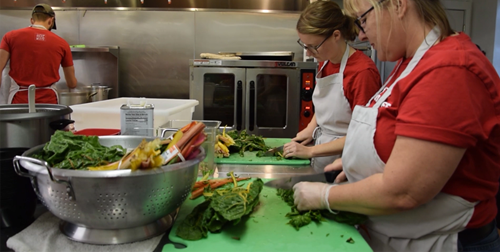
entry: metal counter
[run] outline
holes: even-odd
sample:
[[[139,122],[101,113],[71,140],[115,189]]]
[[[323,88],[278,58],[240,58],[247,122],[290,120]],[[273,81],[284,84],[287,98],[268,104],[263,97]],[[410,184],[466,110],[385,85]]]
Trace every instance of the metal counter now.
[[[228,177],[227,173],[233,171],[236,176],[246,177],[247,176],[257,178],[278,178],[294,176],[302,175],[307,174],[311,174],[315,173],[313,168],[309,165],[305,166],[298,166],[276,165],[242,165],[216,164],[217,168],[216,168],[214,173],[214,177],[221,178]]]

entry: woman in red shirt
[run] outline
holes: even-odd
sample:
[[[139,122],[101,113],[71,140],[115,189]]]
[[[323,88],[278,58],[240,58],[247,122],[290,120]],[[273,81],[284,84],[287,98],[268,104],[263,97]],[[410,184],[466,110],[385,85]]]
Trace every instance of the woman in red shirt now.
[[[342,151],[347,130],[351,117],[352,111],[356,105],[365,105],[370,98],[381,86],[381,78],[374,62],[362,52],[354,49],[346,43],[355,40],[357,33],[353,18],[343,14],[341,9],[334,1],[318,1],[308,5],[299,18],[297,25],[297,30],[299,38],[298,43],[306,50],[308,55],[314,57],[320,62],[316,79],[316,84],[312,98],[315,112],[313,118],[306,128],[298,133],[292,141],[284,146],[285,157],[312,158],[312,165],[316,172],[322,172],[325,167],[339,157]],[[305,146],[314,140],[314,146]]]
[[[356,106],[347,134],[342,161],[343,168],[349,183],[336,186],[319,183],[299,183],[295,185],[295,202],[300,210],[324,208],[361,213],[369,216],[366,226],[367,232],[361,231],[374,251],[500,251],[500,239],[496,230],[494,220],[497,213],[495,197],[499,187],[500,169],[500,79],[493,66],[466,34],[452,31],[440,1],[418,0],[345,0],[344,5],[348,13],[358,17],[359,39],[370,41],[381,61],[397,61],[397,65],[383,87],[366,106]]]

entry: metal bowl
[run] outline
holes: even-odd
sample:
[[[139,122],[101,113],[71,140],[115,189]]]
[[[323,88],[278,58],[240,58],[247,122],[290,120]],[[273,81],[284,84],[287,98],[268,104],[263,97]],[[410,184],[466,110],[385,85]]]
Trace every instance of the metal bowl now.
[[[42,149],[44,145],[39,145],[14,158],[14,168],[17,173],[22,176],[30,177],[34,190],[38,197],[48,209],[52,213],[63,221],[60,225],[61,231],[70,239],[82,242],[96,244],[116,244],[139,241],[156,236],[170,228],[175,213],[188,196],[198,174],[198,165],[205,157],[205,153],[202,147],[200,153],[195,159],[150,170],[138,170],[88,171],[60,169],[49,167],[46,162],[30,157]],[[150,141],[154,139],[137,136],[101,136],[98,141],[105,146],[120,145],[126,148],[135,148],[144,139]]]

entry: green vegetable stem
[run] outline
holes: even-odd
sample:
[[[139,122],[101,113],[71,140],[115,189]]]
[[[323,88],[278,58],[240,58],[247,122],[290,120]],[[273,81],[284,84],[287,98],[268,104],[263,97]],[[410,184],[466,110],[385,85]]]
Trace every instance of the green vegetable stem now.
[[[263,187],[263,181],[260,179],[256,179],[246,185],[245,187],[237,185],[234,175],[231,173],[234,184],[228,188],[217,189],[208,194],[205,201],[194,208],[194,209],[181,223],[176,231],[176,235],[181,238],[187,240],[198,240],[207,237],[208,231],[213,233],[221,231],[225,225],[231,224],[236,226],[242,219],[242,218],[251,214],[254,208],[259,202],[259,195]]]

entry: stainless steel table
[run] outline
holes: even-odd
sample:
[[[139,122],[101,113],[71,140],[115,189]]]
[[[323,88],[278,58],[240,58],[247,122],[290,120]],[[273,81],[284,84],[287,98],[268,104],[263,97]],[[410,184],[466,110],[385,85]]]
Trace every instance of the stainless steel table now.
[[[310,165],[304,166],[298,166],[276,165],[245,165],[223,164],[216,164],[217,168],[216,168],[214,173],[214,177],[222,178],[227,177],[229,172],[233,171],[236,176],[246,177],[265,178],[277,178],[295,176],[307,174],[311,174],[315,173],[313,169]]]

